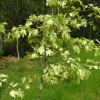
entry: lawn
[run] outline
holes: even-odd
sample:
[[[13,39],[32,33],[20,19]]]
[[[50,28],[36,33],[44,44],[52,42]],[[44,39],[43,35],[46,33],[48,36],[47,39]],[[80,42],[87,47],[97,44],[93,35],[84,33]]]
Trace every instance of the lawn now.
[[[100,100],[100,70],[95,70],[93,69],[91,70],[92,74],[89,78],[88,80],[81,81],[80,85],[79,83],[78,85],[77,82],[75,80],[70,83],[68,83],[65,81],[59,81],[59,83],[53,86],[46,85],[46,86],[47,87],[43,88],[41,100]],[[20,60],[16,62],[7,62],[4,68],[0,68],[0,73],[3,73],[8,75],[9,76],[8,81],[9,84],[12,81],[21,83],[20,82],[22,77],[29,75],[33,75],[39,71],[36,71],[34,68],[34,66],[40,67],[39,66],[38,62],[34,60],[32,61],[27,61],[23,59]],[[24,95],[25,95],[23,100],[37,100],[39,92],[39,90],[36,86],[32,85],[31,84],[31,88],[27,90],[26,91],[22,85],[21,87],[24,91]],[[93,52],[88,53],[84,53],[82,50],[79,56],[76,52],[75,54],[70,48],[71,54],[70,56],[74,58],[76,57],[80,57],[82,59],[81,63],[84,63],[88,57],[89,58],[96,60],[100,60],[100,56],[96,57],[95,57]],[[4,88],[0,88],[0,100],[20,100],[22,99],[18,98],[15,99],[9,96],[9,91],[7,89],[8,84],[4,82],[3,87]],[[60,59],[58,55],[56,55],[58,60],[59,59]],[[30,69],[30,66],[33,65],[33,68]]]

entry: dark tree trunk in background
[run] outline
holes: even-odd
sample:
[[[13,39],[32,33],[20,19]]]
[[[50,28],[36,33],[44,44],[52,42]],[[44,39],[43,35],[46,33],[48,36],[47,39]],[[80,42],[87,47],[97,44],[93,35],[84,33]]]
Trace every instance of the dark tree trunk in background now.
[[[1,19],[0,21],[3,22],[4,22],[4,4],[3,0],[2,0],[1,4],[2,2],[2,10],[1,14],[2,12]],[[4,33],[1,32],[1,38],[0,49],[3,50],[3,43],[4,37]]]
[[[25,54],[25,46],[24,48],[25,40],[25,36],[24,39],[21,35],[20,40],[20,47],[19,45],[20,49],[19,47],[20,51],[20,57],[23,58],[24,58]]]
[[[4,37],[4,33],[1,32],[0,35],[1,33],[1,38],[0,45],[0,49],[3,50],[3,43]]]

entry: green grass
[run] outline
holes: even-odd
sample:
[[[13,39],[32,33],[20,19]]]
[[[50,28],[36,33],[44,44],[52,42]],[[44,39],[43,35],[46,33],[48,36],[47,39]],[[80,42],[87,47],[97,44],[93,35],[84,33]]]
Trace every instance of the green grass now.
[[[57,85],[51,86],[48,85],[44,88],[43,88],[41,100],[100,100],[100,71],[98,70],[93,70],[93,69],[91,70],[92,74],[89,78],[88,80],[81,81],[81,82],[78,86],[77,82],[73,81],[69,84],[65,81],[60,81]],[[30,65],[37,66],[37,69],[39,66],[38,61],[33,60],[31,65],[27,64],[26,61],[22,60],[21,60],[17,62],[16,63],[12,62],[7,63],[5,68],[0,69],[0,73],[3,73],[8,75],[9,76],[8,83],[12,82],[10,81],[19,82],[20,84],[20,80],[21,78],[30,74],[34,74],[38,72],[34,68],[30,69],[29,68]],[[22,87],[23,91],[24,89],[24,94],[25,96],[23,100],[37,100],[38,94],[39,94],[39,90],[36,86],[32,85],[31,84],[31,88],[27,90],[26,90]],[[100,56],[95,57],[93,52],[84,54],[84,53],[82,50],[79,56],[76,52],[75,54],[70,48],[71,53],[70,57],[76,58],[74,57],[80,57],[82,59],[81,63],[83,63],[85,62],[87,58],[95,59],[96,60],[100,60]],[[8,84],[4,83],[3,86],[3,88],[0,88],[0,100],[18,100],[22,100],[19,98],[13,99],[13,98],[9,96],[9,90],[7,94],[6,93]],[[2,95],[4,95],[4,97],[1,98]],[[57,55],[58,56],[57,59],[59,59],[59,56]]]

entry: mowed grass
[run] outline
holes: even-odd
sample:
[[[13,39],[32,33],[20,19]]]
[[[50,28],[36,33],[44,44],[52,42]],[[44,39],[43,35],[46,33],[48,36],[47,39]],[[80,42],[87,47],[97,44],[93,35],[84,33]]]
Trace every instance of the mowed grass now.
[[[76,83],[78,82],[72,81],[70,84],[65,81],[58,81],[60,82],[56,85],[52,86],[47,85],[45,88],[44,87],[42,93],[41,100],[100,100],[100,70],[95,70],[93,69],[91,70],[92,74],[89,78],[88,80],[84,80],[79,84]],[[30,69],[29,68],[30,65],[25,62],[27,61],[23,60],[21,60],[17,62],[16,63],[12,62],[7,63],[5,68],[0,69],[0,73],[3,73],[8,75],[9,76],[8,80],[8,84],[9,83],[13,81],[16,83],[20,83],[22,77],[29,75],[33,75],[38,72],[34,68]],[[26,91],[22,85],[21,87],[24,91],[24,96],[23,100],[37,100],[39,94],[39,90],[36,86],[32,85],[31,84],[31,88],[27,90]],[[69,49],[71,53],[70,57],[77,58],[75,57],[80,57],[82,61],[81,62],[81,63],[85,63],[86,59],[88,58],[100,61],[100,56],[95,57],[93,52],[88,53],[84,53],[82,50],[81,52],[78,56],[78,54],[73,52],[73,50]],[[19,98],[13,98],[9,96],[9,90],[7,93],[7,89],[8,85],[6,82],[4,85],[3,83],[3,88],[0,88],[0,100],[22,100]],[[31,65],[39,67],[39,65],[38,61],[33,60]],[[58,60],[62,60],[59,57],[59,55],[56,55]],[[5,95],[4,96],[4,97],[1,96]]]

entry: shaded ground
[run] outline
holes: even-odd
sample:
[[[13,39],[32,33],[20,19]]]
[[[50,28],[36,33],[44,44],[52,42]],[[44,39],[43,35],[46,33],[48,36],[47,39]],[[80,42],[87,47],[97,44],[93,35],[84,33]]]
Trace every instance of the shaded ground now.
[[[10,56],[6,56],[8,57],[2,57],[2,59],[0,59],[0,68],[4,68],[7,62],[12,62],[10,61],[17,62],[18,60],[18,58],[16,57]]]

